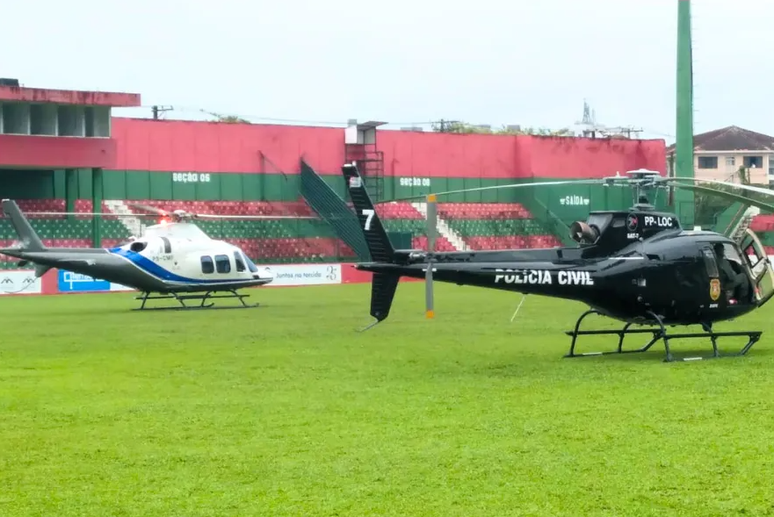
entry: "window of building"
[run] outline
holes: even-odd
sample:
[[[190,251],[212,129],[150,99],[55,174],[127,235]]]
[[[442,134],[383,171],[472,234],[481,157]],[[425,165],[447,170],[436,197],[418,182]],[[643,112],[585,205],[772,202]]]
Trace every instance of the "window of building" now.
[[[743,164],[745,168],[763,168],[763,156],[743,156]]]
[[[214,267],[212,258],[209,256],[202,256],[201,261],[202,273],[206,274],[210,274],[214,272]]]
[[[733,156],[727,156],[725,159],[726,166],[732,167],[735,166],[735,157]]]
[[[236,251],[234,253],[235,264],[237,272],[244,272],[246,268],[243,260],[242,260],[240,252]]]
[[[714,156],[698,156],[698,169],[717,169],[718,163],[718,157]]]
[[[231,266],[229,258],[227,255],[215,255],[215,263],[217,272],[223,274],[231,272]]]

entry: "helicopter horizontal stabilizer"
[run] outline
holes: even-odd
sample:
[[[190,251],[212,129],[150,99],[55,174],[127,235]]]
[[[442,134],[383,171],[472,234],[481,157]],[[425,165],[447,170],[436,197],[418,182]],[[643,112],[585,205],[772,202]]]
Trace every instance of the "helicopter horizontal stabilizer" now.
[[[49,266],[40,264],[36,264],[34,267],[35,275],[36,279],[41,277],[52,268]]]
[[[2,202],[3,213],[11,219],[11,222],[22,243],[22,249],[26,251],[44,251],[46,248],[39,237],[33,229],[29,222],[23,215],[15,201],[5,198]]]

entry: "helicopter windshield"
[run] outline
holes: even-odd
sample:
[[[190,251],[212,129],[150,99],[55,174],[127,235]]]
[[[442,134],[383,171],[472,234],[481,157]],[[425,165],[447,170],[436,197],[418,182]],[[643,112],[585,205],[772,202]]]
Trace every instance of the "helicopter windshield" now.
[[[242,255],[244,259],[249,271],[255,274],[258,270],[256,266],[246,255],[246,254],[242,253]]]
[[[730,261],[737,263],[741,267],[744,263],[741,255],[737,247],[729,243],[722,243],[724,256]]]

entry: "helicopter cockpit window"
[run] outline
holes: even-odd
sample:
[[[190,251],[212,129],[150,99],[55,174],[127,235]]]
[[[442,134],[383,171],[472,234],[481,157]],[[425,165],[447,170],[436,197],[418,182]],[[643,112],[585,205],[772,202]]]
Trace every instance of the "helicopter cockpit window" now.
[[[231,272],[231,266],[229,258],[227,255],[215,255],[215,263],[217,272],[223,274]]]
[[[168,238],[162,236],[161,239],[163,243],[164,247],[164,253],[167,254],[171,253],[171,244]]]
[[[730,243],[722,243],[723,255],[732,264],[732,268],[738,266],[740,269],[744,263],[740,252],[737,246],[733,245]]]
[[[705,266],[708,276],[712,278],[719,278],[719,273],[717,264],[714,252],[708,248],[703,248],[702,251]]]
[[[244,258],[248,268],[250,272],[255,273],[259,270],[258,269],[256,265],[245,255],[243,255]]]
[[[237,272],[244,272],[246,268],[243,260],[242,260],[240,252],[236,251],[234,253],[235,264]]]
[[[206,274],[210,274],[214,272],[214,266],[212,258],[209,256],[202,256],[201,261],[202,273]]]

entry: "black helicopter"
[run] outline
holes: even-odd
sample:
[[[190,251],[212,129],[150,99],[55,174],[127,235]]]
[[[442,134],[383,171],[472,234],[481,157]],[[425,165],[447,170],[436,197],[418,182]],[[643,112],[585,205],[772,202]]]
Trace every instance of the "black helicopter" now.
[[[388,317],[400,277],[426,278],[427,317],[433,318],[433,280],[575,300],[591,307],[579,317],[573,330],[565,333],[573,338],[567,357],[646,351],[663,339],[667,361],[703,359],[698,357],[680,359],[672,356],[669,339],[710,337],[714,357],[719,357],[717,337],[746,336],[749,342],[735,355],[744,355],[760,338],[762,331],[716,332],[712,330],[713,323],[736,318],[762,306],[774,295],[774,270],[758,237],[748,229],[740,244],[717,232],[683,229],[675,213],[656,211],[642,193],[644,188],[672,186],[720,195],[774,212],[772,205],[702,185],[679,183],[700,181],[686,178],[664,178],[654,171],[640,170],[602,179],[558,181],[488,187],[427,195],[428,251],[394,249],[376,212],[355,164],[345,164],[342,170],[372,261],[355,264],[357,269],[373,272],[370,314],[376,319],[370,328]],[[577,221],[569,229],[578,246],[570,248],[498,250],[492,251],[435,252],[437,196],[493,188],[517,188],[560,184],[597,184],[635,187],[635,205],[627,211],[593,211],[585,222]],[[577,336],[613,333],[619,337],[617,351],[576,354]],[[580,330],[581,321],[590,314],[599,314],[626,323],[621,330]],[[652,338],[644,347],[633,350],[623,350],[624,336],[637,333],[652,333]],[[704,332],[667,333],[666,326],[700,325]],[[772,197],[773,192],[751,186],[701,181],[732,186]],[[643,325],[652,327],[631,329],[631,325]]]

